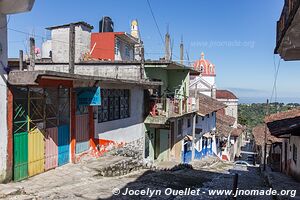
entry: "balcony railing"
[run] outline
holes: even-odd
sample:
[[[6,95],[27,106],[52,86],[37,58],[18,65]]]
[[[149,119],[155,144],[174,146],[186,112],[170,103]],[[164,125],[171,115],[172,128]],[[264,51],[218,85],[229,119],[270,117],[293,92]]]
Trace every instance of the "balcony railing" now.
[[[199,106],[195,98],[185,98],[181,99],[171,98],[156,98],[156,97],[150,99],[150,114],[152,117],[161,116],[170,117],[174,117],[178,116],[198,110]]]
[[[289,24],[295,15],[298,9],[300,4],[300,0],[288,0],[287,2],[286,0],[280,17],[279,21],[277,21],[277,31],[276,42],[277,46],[281,44],[278,44],[281,42],[282,38],[285,33],[287,29],[290,24]]]

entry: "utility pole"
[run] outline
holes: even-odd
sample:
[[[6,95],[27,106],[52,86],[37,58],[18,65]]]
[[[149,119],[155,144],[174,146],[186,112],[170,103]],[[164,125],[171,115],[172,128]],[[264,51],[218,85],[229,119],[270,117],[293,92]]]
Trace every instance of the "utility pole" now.
[[[268,128],[267,130],[267,126],[265,123],[265,131],[264,144],[265,142],[264,147],[264,162],[263,171],[267,170],[266,169],[266,162],[267,146],[267,134]],[[267,98],[266,111],[266,116],[270,115],[269,114],[269,101]]]
[[[196,121],[197,114],[195,112],[193,115],[193,120],[192,124],[193,122],[192,129],[192,156],[191,161],[194,161],[195,157],[195,135]]]
[[[19,70],[22,71],[23,71],[23,50],[20,50],[19,53]]]
[[[35,39],[32,37],[30,37],[30,62],[29,71],[33,71],[35,67]]]
[[[70,73],[74,74],[75,58],[75,28],[74,24],[71,23],[69,29],[69,73]]]

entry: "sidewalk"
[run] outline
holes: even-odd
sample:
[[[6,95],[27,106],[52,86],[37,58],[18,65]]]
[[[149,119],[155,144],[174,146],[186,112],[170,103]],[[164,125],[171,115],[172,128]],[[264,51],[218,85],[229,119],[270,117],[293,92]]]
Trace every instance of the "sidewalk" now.
[[[261,168],[262,173],[270,186],[274,189],[277,190],[296,190],[297,192],[295,197],[280,196],[276,196],[276,199],[282,200],[283,199],[287,199],[300,200],[300,182],[298,182],[291,177],[290,177],[285,174],[284,173],[271,171],[272,170],[268,167],[267,166],[265,173]]]

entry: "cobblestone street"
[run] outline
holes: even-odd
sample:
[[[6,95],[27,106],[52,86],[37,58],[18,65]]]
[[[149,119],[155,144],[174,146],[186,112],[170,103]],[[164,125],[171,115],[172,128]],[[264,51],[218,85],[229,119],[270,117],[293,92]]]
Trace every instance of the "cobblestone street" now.
[[[209,158],[202,161],[197,161],[193,163],[193,169],[186,166],[177,167],[172,170],[165,170],[155,171],[143,169],[122,176],[110,177],[104,177],[99,175],[99,169],[105,165],[112,162],[115,158],[108,156],[95,160],[91,160],[77,164],[69,164],[64,166],[36,176],[23,181],[4,185],[0,185],[0,194],[2,198],[7,199],[101,199],[149,199],[148,195],[138,196],[121,195],[127,190],[145,190],[147,189],[164,191],[168,188],[179,190],[183,190],[187,188],[195,189],[200,188],[201,192],[198,196],[162,195],[153,195],[153,199],[222,199],[227,198],[224,196],[209,196],[207,192],[210,189],[232,189],[233,179],[232,173],[239,173],[238,189],[268,189],[259,174],[258,168],[250,168],[236,171],[231,163],[216,160]],[[111,191],[116,188],[120,189],[120,194],[114,196]],[[257,199],[262,197],[248,197],[247,199]],[[237,199],[246,199],[242,196]],[[270,196],[263,199],[272,199]]]

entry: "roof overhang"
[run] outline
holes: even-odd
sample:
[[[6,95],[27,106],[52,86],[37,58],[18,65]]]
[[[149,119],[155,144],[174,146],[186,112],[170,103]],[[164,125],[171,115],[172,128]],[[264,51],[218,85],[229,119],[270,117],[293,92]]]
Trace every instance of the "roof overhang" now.
[[[35,71],[11,71],[8,76],[8,82],[10,85],[21,86],[35,86],[39,85],[39,80],[42,79],[46,79],[69,80],[92,81],[97,81],[107,83],[118,84],[122,84],[139,85],[148,88],[155,88],[163,84],[160,82],[144,80],[131,80],[119,79],[103,77],[95,76],[83,75],[77,74],[73,74],[61,72],[42,70],[37,70]]]
[[[163,60],[146,60],[145,63],[145,68],[156,68],[154,67],[160,68],[164,68],[168,70],[187,70],[191,73],[200,73],[200,72],[196,70],[192,67],[173,61]]]
[[[18,13],[27,12],[31,10],[34,4],[35,0],[0,0],[0,13],[5,14],[14,14]]]
[[[289,134],[293,135],[300,136],[300,117],[296,117],[291,119],[286,119],[269,122],[267,124],[269,130],[271,134],[272,135],[278,137],[283,136]]]
[[[300,52],[300,42],[299,37],[300,27],[299,23],[300,19],[300,11],[299,7],[300,5],[300,1],[294,1],[293,4],[293,8],[291,8],[283,9],[282,14],[280,18],[277,22],[277,27],[276,46],[274,50],[274,54],[278,54],[282,57],[281,58],[287,61],[299,60],[300,58],[299,54]]]
[[[138,39],[125,32],[118,32],[114,35],[117,37],[126,42],[130,44],[137,44],[139,43]]]

